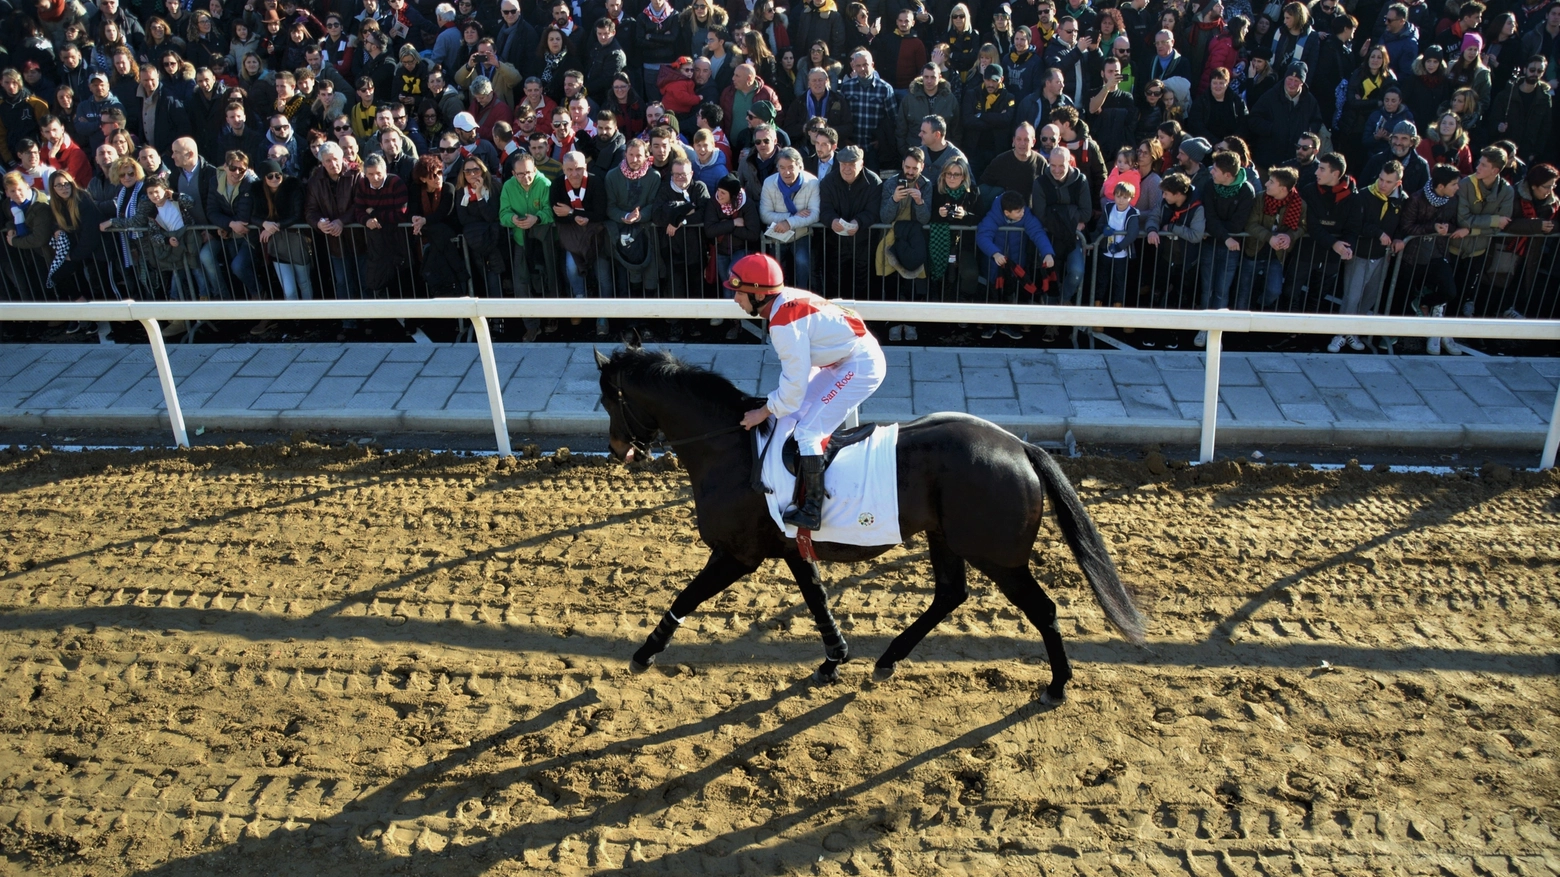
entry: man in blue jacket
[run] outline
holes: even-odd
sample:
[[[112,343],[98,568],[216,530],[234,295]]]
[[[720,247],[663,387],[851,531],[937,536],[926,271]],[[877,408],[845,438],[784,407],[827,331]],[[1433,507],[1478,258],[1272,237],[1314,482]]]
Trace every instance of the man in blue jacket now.
[[[1042,224],[1027,207],[1025,196],[1013,191],[1005,191],[977,228],[976,242],[981,253],[988,257],[986,276],[993,300],[1014,303],[1021,301],[1033,302],[1037,288],[1033,261],[1025,259],[1025,239],[1031,242],[1040,257],[1040,265],[1047,270],[1055,266],[1054,251]],[[1017,326],[1008,325],[1000,328],[1001,333],[1013,339],[1021,339],[1022,333]],[[999,331],[996,326],[983,327],[982,338],[990,340]],[[1020,299],[1020,292],[1028,298]]]

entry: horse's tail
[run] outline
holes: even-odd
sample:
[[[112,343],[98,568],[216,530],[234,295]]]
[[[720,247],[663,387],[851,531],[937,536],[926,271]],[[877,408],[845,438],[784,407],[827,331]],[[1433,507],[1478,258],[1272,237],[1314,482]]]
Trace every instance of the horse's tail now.
[[[1109,620],[1128,641],[1140,645],[1145,641],[1145,621],[1122,582],[1102,537],[1073,487],[1055,460],[1042,448],[1025,442],[1026,452],[1033,467],[1043,482],[1054,503],[1060,528],[1093,590],[1097,600]]]

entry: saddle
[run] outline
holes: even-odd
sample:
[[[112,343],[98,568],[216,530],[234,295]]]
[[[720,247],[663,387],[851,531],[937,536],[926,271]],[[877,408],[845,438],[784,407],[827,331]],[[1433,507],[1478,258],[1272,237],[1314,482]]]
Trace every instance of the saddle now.
[[[841,449],[865,441],[870,438],[877,428],[877,423],[868,423],[852,427],[842,427],[831,434],[824,442],[823,465],[825,472]],[[782,461],[787,471],[794,476],[798,475],[799,460],[799,447],[794,435],[788,436],[782,447]]]

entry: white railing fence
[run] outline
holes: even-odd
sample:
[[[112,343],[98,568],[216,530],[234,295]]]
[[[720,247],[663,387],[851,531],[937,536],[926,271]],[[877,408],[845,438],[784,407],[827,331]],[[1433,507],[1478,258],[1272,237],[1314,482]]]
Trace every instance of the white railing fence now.
[[[746,317],[730,301],[688,299],[506,299],[464,297],[411,300],[166,302],[0,303],[0,321],[43,321],[54,320],[139,322],[147,329],[175,440],[183,448],[189,444],[173,374],[158,323],[165,321],[349,319],[471,319],[483,366],[497,447],[503,455],[512,451],[487,319],[497,318],[572,318],[698,319]],[[870,321],[1016,324],[1208,331],[1199,459],[1204,462],[1214,459],[1222,343],[1225,332],[1414,337],[1450,337],[1560,342],[1560,320],[1509,320],[1145,309],[1033,305],[926,303],[838,300]],[[1558,391],[1540,461],[1540,469],[1553,468],[1560,445],[1560,395]]]

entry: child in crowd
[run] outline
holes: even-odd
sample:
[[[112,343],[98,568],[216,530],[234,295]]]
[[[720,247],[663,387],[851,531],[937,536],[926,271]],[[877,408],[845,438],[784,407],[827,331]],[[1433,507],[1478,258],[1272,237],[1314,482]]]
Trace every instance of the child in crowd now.
[[[1101,197],[1101,211],[1109,211],[1115,198],[1114,194],[1118,185],[1124,182],[1130,184],[1135,192],[1142,187],[1142,176],[1137,168],[1136,149],[1132,146],[1122,146],[1117,152],[1113,169],[1104,182],[1100,197]]]
[[[1157,249],[1157,264],[1153,286],[1154,306],[1161,307],[1170,304],[1169,289],[1171,281],[1191,282],[1195,280],[1200,250],[1199,246],[1205,235],[1205,217],[1201,202],[1196,196],[1188,177],[1181,173],[1173,173],[1161,180],[1162,204],[1158,214],[1147,217],[1145,241]]]
[[[1118,182],[1113,190],[1113,205],[1104,213],[1104,225],[1097,243],[1104,262],[1100,266],[1100,278],[1103,282],[1103,301],[1114,307],[1124,307],[1128,276],[1128,268],[1140,230],[1140,213],[1133,204],[1137,194],[1135,185],[1129,182]],[[1096,307],[1101,306],[1102,300],[1097,298],[1094,303]]]
[[[1049,270],[1055,266],[1054,250],[1041,222],[1030,210],[1023,195],[1013,191],[1005,191],[979,225],[976,236],[977,248],[988,258],[986,274],[993,301],[1012,303],[1033,303],[1039,287],[1035,273],[1031,273],[1034,263],[1033,258],[1025,258],[1026,239],[1040,256],[1040,265]],[[1002,326],[999,331],[1015,340],[1023,336],[1017,326]],[[988,325],[982,332],[982,339],[992,339],[999,329]]]

